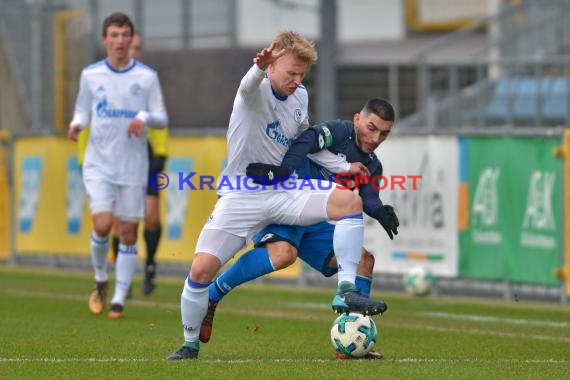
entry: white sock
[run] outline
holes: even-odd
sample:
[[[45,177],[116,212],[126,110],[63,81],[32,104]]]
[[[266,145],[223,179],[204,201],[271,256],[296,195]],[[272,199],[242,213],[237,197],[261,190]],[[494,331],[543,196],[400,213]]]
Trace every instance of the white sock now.
[[[91,251],[91,260],[94,271],[95,282],[103,282],[108,281],[107,264],[107,257],[109,245],[108,243],[109,241],[108,237],[102,237],[98,236],[96,232],[92,230],[90,243]]]
[[[209,284],[193,282],[187,277],[181,297],[181,310],[182,322],[184,330],[184,337],[186,342],[197,342],[199,338],[200,327],[203,319],[206,314],[208,305],[208,296]]]
[[[128,245],[119,244],[118,253],[115,267],[116,277],[115,292],[111,304],[117,303],[123,306],[136,269],[137,261],[137,248],[136,244],[127,246]]]
[[[364,229],[362,213],[345,216],[337,221],[335,228],[333,239],[333,245],[338,264],[338,282],[346,281],[354,284],[358,265],[359,264],[363,242],[363,233]]]

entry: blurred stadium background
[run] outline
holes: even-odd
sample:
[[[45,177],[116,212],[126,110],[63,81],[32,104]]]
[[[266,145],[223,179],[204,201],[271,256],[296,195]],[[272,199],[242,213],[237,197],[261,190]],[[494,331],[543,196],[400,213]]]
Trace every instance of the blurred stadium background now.
[[[378,151],[387,175],[423,175],[415,190],[407,180],[405,190],[388,188],[381,193],[385,202],[394,204],[402,222],[400,235],[391,243],[374,221],[367,220],[366,245],[376,256],[377,283],[383,289],[403,289],[401,275],[417,264],[426,266],[438,277],[437,294],[469,294],[508,299],[530,298],[566,303],[570,284],[570,248],[565,241],[570,232],[569,213],[570,138],[565,129],[570,123],[570,0],[207,0],[26,0],[0,0],[0,261],[13,265],[88,268],[90,219],[77,165],[76,146],[65,138],[82,67],[104,56],[99,40],[101,20],[114,10],[128,12],[145,41],[144,61],[159,71],[169,112],[171,133],[168,171],[216,176],[225,163],[225,131],[238,82],[251,63],[252,55],[282,29],[294,29],[317,41],[320,58],[306,82],[312,101],[312,121],[351,117],[369,97],[384,97],[395,105],[399,117],[393,134]],[[184,274],[191,259],[197,235],[216,198],[215,191],[178,191],[171,185],[161,198],[164,230],[158,257],[160,274]],[[324,280],[300,264],[272,276],[305,286]]]

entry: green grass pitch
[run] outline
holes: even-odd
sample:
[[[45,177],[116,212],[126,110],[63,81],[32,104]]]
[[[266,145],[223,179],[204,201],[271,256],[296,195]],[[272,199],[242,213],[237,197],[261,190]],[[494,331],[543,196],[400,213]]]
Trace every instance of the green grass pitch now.
[[[336,316],[330,309],[333,289],[302,288],[255,284],[237,289],[222,302],[217,311],[212,341],[201,346],[200,360],[167,363],[163,358],[182,344],[182,329],[180,325],[179,302],[183,279],[159,278],[156,293],[149,297],[141,296],[139,274],[134,285],[134,299],[127,303],[125,320],[110,320],[105,316],[91,316],[87,308],[87,297],[92,285],[90,273],[0,266],[0,379],[252,379],[561,379],[570,377],[570,307],[561,305],[451,298],[412,298],[401,294],[385,293],[381,295],[390,307],[384,316],[374,318],[379,330],[378,347],[386,358],[379,361],[335,360],[329,336],[330,327]]]

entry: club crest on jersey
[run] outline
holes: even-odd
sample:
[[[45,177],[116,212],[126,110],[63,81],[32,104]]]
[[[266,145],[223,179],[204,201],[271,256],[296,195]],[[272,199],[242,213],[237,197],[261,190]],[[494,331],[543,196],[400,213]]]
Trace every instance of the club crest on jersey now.
[[[302,120],[302,114],[300,109],[295,109],[294,114],[294,118],[296,122],[300,123]]]
[[[137,96],[140,94],[143,89],[142,88],[140,85],[135,83],[130,87],[129,91],[132,95]]]

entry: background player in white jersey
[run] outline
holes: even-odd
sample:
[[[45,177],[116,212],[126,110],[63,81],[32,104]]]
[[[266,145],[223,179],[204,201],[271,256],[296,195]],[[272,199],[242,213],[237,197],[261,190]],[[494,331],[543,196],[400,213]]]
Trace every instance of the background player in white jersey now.
[[[193,359],[198,357],[200,327],[208,306],[208,286],[221,267],[238,251],[255,232],[270,223],[309,225],[328,219],[337,220],[334,239],[334,247],[339,263],[337,294],[333,300],[333,309],[338,310],[352,310],[370,314],[383,313],[387,307],[382,301],[373,301],[358,294],[354,284],[363,241],[362,200],[351,191],[336,189],[334,185],[321,189],[315,180],[311,190],[286,190],[283,183],[267,187],[257,185],[250,179],[244,179],[249,164],[259,162],[271,164],[278,168],[291,143],[298,135],[309,127],[308,116],[308,95],[301,82],[316,58],[316,52],[313,44],[295,32],[283,32],[276,37],[269,47],[262,49],[253,60],[254,64],[242,80],[237,92],[227,134],[228,144],[228,164],[218,182],[220,197],[198,240],[195,257],[181,296],[181,311],[185,342],[181,348],[168,356],[169,360]]]
[[[143,294],[150,295],[154,290],[155,286],[156,266],[156,255],[162,231],[160,218],[159,199],[159,191],[153,187],[147,186],[146,195],[146,205],[144,223],[144,238],[146,245],[146,256],[142,290]],[[167,128],[147,128],[147,133],[149,160],[149,174],[164,170],[168,153],[167,141],[169,133]],[[110,262],[115,263],[117,258],[119,243],[119,235],[118,233],[120,221],[118,217],[114,217],[111,233],[111,241],[112,255],[109,259]],[[143,40],[141,34],[135,33],[132,40],[129,51],[129,56],[139,61],[142,59],[143,49]],[[89,134],[89,125],[79,133],[77,141],[78,149],[78,157],[80,168],[82,167]],[[128,292],[127,299],[131,298],[132,284]]]
[[[148,164],[147,143],[145,133],[145,126],[163,127],[168,123],[158,76],[154,70],[129,57],[129,49],[134,32],[134,26],[128,16],[122,13],[113,13],[103,21],[102,41],[106,48],[107,58],[87,67],[81,73],[80,86],[68,134],[69,138],[75,141],[80,130],[89,124],[90,130],[83,166],[83,179],[90,205],[93,222],[93,230],[91,236],[91,256],[95,274],[96,287],[89,296],[89,306],[92,314],[101,314],[105,308],[108,283],[107,262],[106,258],[113,215],[120,217],[119,232],[120,241],[116,266],[116,283],[109,316],[114,319],[123,317],[124,302],[136,268],[138,221],[144,217]]]

